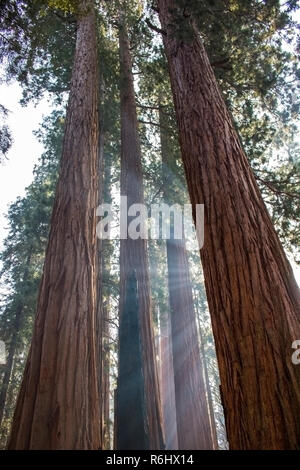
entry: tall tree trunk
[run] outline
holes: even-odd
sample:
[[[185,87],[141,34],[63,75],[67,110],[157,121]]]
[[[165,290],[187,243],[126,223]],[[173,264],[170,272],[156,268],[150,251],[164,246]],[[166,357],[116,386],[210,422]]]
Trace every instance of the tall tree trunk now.
[[[119,372],[117,388],[117,407],[116,448],[119,450],[142,450],[149,449],[149,435],[147,415],[145,395],[145,387],[143,369],[140,320],[137,287],[137,282],[134,271],[128,277],[126,285],[127,289],[125,296],[124,306],[121,317],[120,328],[119,355]]]
[[[291,363],[292,342],[300,337],[299,308],[299,291],[292,272],[262,199],[254,177],[230,118],[203,45],[190,17],[182,10],[174,0],[158,0],[159,14],[164,34],[163,39],[168,62],[179,132],[182,155],[194,214],[196,204],[205,204],[205,241],[201,253],[207,295],[212,321],[220,373],[222,395],[230,449],[300,449],[300,368]],[[179,39],[178,22],[181,18],[179,28],[188,27],[189,32],[187,40]]]
[[[101,441],[104,446],[104,407],[105,409],[104,400],[103,377],[104,373],[103,371],[104,367],[103,362],[104,361],[103,354],[104,332],[104,316],[103,293],[103,246],[104,240],[97,238],[97,306],[96,327],[96,331],[98,370],[98,379],[99,407],[99,411],[101,419]],[[100,84],[99,89],[99,103],[98,114],[99,118],[98,153],[98,174],[99,180],[98,203],[99,205],[103,203],[104,167],[104,137],[103,133],[102,110],[101,81],[100,74],[99,81]]]
[[[103,284],[101,292],[102,296],[103,327],[102,330],[102,372],[101,376],[102,386],[102,428],[103,436],[102,440],[104,449],[110,449],[110,354],[109,335],[110,307],[110,289],[107,285],[110,275],[110,267],[111,249],[109,240],[104,239],[102,242],[102,280]],[[104,164],[103,168],[104,172],[103,191],[104,195],[103,200],[104,203],[112,203],[111,192],[111,155],[106,155],[103,160]]]
[[[170,319],[169,311],[167,311],[160,315],[160,361],[161,367],[160,376],[163,422],[166,447],[167,450],[174,450],[178,449],[177,423],[176,416],[175,393],[172,347],[172,341]]]
[[[13,332],[9,346],[6,364],[5,363],[5,367],[0,393],[0,427],[1,427],[4,414],[5,404],[6,406],[7,395],[13,367],[14,360],[20,329],[20,324],[21,318],[23,311],[23,305],[19,304],[17,307],[13,327]]]
[[[99,398],[97,385],[98,353],[95,335],[96,325],[96,225],[98,146],[98,112],[97,50],[95,16],[92,0],[81,0],[80,5],[81,11],[78,19],[77,40],[61,161],[61,167],[52,216],[51,227],[37,306],[37,314],[31,347],[17,404],[8,449],[96,449],[101,447],[100,430]]]
[[[168,269],[168,277],[172,350],[175,390],[175,397],[178,443],[179,449],[213,449],[207,399],[200,353],[196,319],[196,313],[194,307],[192,289],[190,278],[187,253],[184,239],[172,239],[173,234],[171,229],[171,238],[166,240]],[[171,205],[177,202],[171,200],[172,188],[175,176],[171,169],[173,167],[172,160],[168,146],[168,135],[162,107],[160,105],[159,110],[162,164],[164,187],[164,201]]]
[[[205,353],[203,337],[201,327],[200,320],[199,318],[199,322],[200,344],[201,354],[204,372],[205,382],[208,402],[209,410],[210,420],[212,435],[213,448],[218,451],[218,442],[216,426],[215,417],[214,413],[213,402],[210,383],[209,380],[207,361]]]
[[[210,424],[202,364],[199,347],[194,307],[188,267],[188,263],[184,240],[169,239],[167,243],[168,274],[171,317],[172,343],[176,410],[178,441],[179,449],[213,449]]]
[[[103,448],[107,450],[110,449],[110,405],[109,407],[110,399],[110,377],[109,373],[110,369],[110,357],[109,334],[109,315],[110,311],[108,299],[105,299],[103,303],[103,321],[102,340],[103,348],[102,353],[103,357],[102,364],[102,387],[103,393],[102,405],[103,407],[102,414]],[[108,240],[103,240],[104,244]]]
[[[138,296],[141,325],[141,329],[143,356],[143,364],[145,381],[147,414],[149,429],[150,449],[163,449],[163,443],[161,409],[158,382],[158,376],[154,348],[154,339],[151,310],[150,293],[149,272],[146,240],[141,239],[133,240],[129,238],[122,239],[120,245],[120,312],[123,311],[127,280],[130,273],[135,270],[138,283]],[[119,27],[120,56],[121,78],[120,88],[121,104],[121,196],[127,196],[128,207],[135,203],[144,203],[143,188],[143,181],[141,163],[141,153],[140,146],[132,70],[132,63],[130,53],[128,35],[124,24]]]

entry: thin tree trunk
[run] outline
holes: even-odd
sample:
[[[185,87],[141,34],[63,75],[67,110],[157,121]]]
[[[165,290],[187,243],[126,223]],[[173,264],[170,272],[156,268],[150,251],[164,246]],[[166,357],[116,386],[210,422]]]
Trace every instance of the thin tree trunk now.
[[[300,368],[291,363],[291,347],[294,340],[300,338],[299,309],[299,291],[292,272],[260,194],[255,180],[223,100],[203,45],[190,17],[172,0],[159,0],[158,5],[168,63],[179,131],[181,149],[190,196],[194,211],[196,204],[205,204],[205,239],[201,254],[207,295],[212,321],[220,373],[222,395],[230,449],[300,449]],[[175,25],[175,21],[183,20],[178,29],[189,27],[190,33],[185,41],[179,38]]]
[[[116,388],[113,392],[114,411],[114,415],[113,432],[113,449],[116,450],[117,448],[117,433],[118,425],[117,418],[118,418],[116,410],[117,410],[117,390]]]
[[[111,448],[110,437],[110,354],[109,335],[110,331],[109,326],[111,305],[110,304],[110,289],[107,285],[107,282],[110,276],[110,270],[111,250],[110,241],[104,238],[101,242],[102,283],[101,294],[102,318],[102,328],[101,332],[102,340],[101,339],[102,351],[101,370],[99,374],[99,380],[101,381],[102,399],[102,435],[103,449],[108,450]],[[104,147],[102,160],[103,164],[102,169],[104,178],[103,179],[103,192],[102,203],[112,203],[111,190],[111,155],[104,155]],[[105,138],[103,134],[103,142]]]
[[[95,337],[96,327],[96,227],[98,144],[98,106],[97,51],[95,17],[92,0],[81,0],[80,5],[81,11],[78,20],[76,47],[59,178],[51,221],[51,227],[37,306],[37,314],[31,347],[17,404],[8,449],[96,449],[101,447],[99,403],[97,380],[98,359],[97,341]]]
[[[105,328],[104,315],[105,315],[103,301],[103,250],[104,240],[97,238],[97,301],[96,336],[98,355],[97,354],[98,364],[98,382],[99,404],[99,411],[101,418],[101,430],[102,434],[101,439],[102,444],[104,447],[104,408],[105,392],[103,387],[104,365],[103,348],[104,340],[104,326]],[[104,178],[104,139],[102,114],[101,78],[100,74],[99,81],[100,84],[99,89],[99,106],[98,110],[99,120],[99,133],[98,140],[99,144],[98,151],[98,170],[99,182],[98,201],[99,205],[103,203],[104,191],[103,192]]]
[[[0,396],[0,428],[1,426],[5,407],[6,403],[8,390],[13,368],[14,359],[16,351],[19,334],[22,322],[22,318],[24,306],[21,300],[16,308],[16,312],[12,329],[13,333],[11,339],[8,352],[7,361],[5,366],[5,370],[1,387]],[[25,267],[22,282],[26,283],[28,279],[29,269],[32,253],[32,247],[30,245],[28,255],[26,260]]]
[[[117,389],[117,407],[116,448],[119,450],[145,450],[149,449],[149,435],[145,397],[145,387],[143,369],[140,320],[136,277],[134,271],[128,276],[124,307],[121,315],[119,349],[119,371]]]
[[[171,329],[169,312],[167,311],[160,315],[161,334],[160,337],[160,351],[161,373],[160,384],[161,382],[161,394],[163,417],[164,432],[166,445],[166,450],[174,450],[178,449],[177,425],[176,414],[175,395],[174,372],[173,366],[172,343]]]
[[[23,305],[21,302],[17,307],[14,320],[13,327],[13,332],[9,346],[6,364],[5,365],[5,369],[1,386],[0,397],[0,427],[1,427],[5,409],[7,398],[8,389],[12,374],[14,359],[17,347],[18,338],[19,336],[22,318],[23,310]]]
[[[170,308],[171,338],[174,375],[178,443],[179,449],[213,449],[211,435],[210,422],[200,353],[195,310],[189,271],[188,260],[184,239],[179,240],[172,238],[166,240],[168,268],[168,279]],[[172,158],[168,146],[168,135],[165,123],[163,110],[160,105],[159,110],[162,163],[164,186],[164,201],[171,205],[177,202],[171,200],[172,189],[175,176],[171,169]]]
[[[109,404],[110,400],[110,377],[109,373],[110,365],[110,349],[108,335],[109,337],[109,309],[108,300],[106,299],[103,304],[103,337],[102,341],[103,345],[103,349],[102,354],[103,354],[102,375],[103,403],[103,425],[103,448],[107,450],[110,449],[110,418],[109,414],[110,408]],[[104,239],[103,242],[107,242]]]
[[[159,449],[163,448],[161,408],[158,383],[158,375],[154,349],[154,337],[151,311],[150,292],[149,272],[146,240],[141,239],[133,240],[129,238],[122,239],[120,245],[120,312],[123,312],[127,280],[132,271],[136,272],[138,284],[138,296],[141,324],[141,331],[143,355],[143,364],[146,392],[147,417],[149,429],[150,449]],[[121,196],[127,196],[128,207],[135,203],[144,203],[140,144],[138,132],[138,126],[131,61],[128,37],[125,25],[121,25],[119,29],[120,55],[121,79],[120,89],[121,103]]]
[[[111,251],[110,240],[104,239],[102,242],[102,262],[103,284],[102,292],[103,320],[102,341],[103,345],[102,376],[103,404],[103,443],[104,449],[110,449],[110,355],[109,334],[110,330],[109,326],[111,306],[110,297],[110,289],[107,285],[110,275],[110,269]],[[111,188],[111,174],[112,164],[110,155],[106,155],[103,160],[104,164],[104,179],[103,184],[104,192],[103,203],[112,203]]]
[[[22,314],[23,310],[23,305],[19,305],[16,311],[14,325],[13,324],[14,331],[10,342],[5,369],[1,386],[0,397],[0,427],[1,427],[6,403],[7,395],[8,390],[13,367],[13,363],[16,349],[20,326],[20,318]]]
[[[218,442],[216,426],[215,417],[214,413],[213,402],[210,383],[209,381],[209,377],[207,363],[204,346],[203,337],[201,328],[200,319],[199,320],[199,324],[200,344],[201,354],[204,372],[205,382],[208,402],[210,419],[212,435],[213,448],[218,451]]]
[[[172,342],[176,408],[178,443],[179,449],[213,449],[207,400],[203,374],[203,367],[200,354],[197,331],[195,313],[189,274],[187,256],[184,241],[171,239],[167,243],[168,274],[171,315]]]

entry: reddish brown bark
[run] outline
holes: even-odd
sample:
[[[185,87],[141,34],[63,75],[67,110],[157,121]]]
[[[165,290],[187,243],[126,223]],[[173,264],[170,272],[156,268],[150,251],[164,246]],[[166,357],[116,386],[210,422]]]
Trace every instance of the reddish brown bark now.
[[[121,240],[120,249],[120,313],[123,309],[128,277],[135,270],[138,283],[138,297],[141,326],[141,332],[143,355],[143,364],[145,381],[147,414],[149,430],[150,449],[163,449],[162,421],[157,368],[154,347],[154,339],[151,310],[149,272],[146,240],[141,239],[133,240],[129,238]],[[144,199],[143,192],[143,183],[140,146],[132,70],[132,63],[130,53],[128,37],[124,24],[119,30],[121,79],[120,87],[121,107],[121,195],[127,196],[128,207],[135,203],[143,203]]]
[[[300,338],[299,309],[299,291],[292,272],[269,216],[223,100],[203,45],[190,19],[179,8],[174,0],[158,0],[159,12],[162,27],[165,33],[163,37],[168,63],[179,131],[181,148],[192,205],[204,203],[205,207],[205,242],[201,252],[207,295],[212,321],[220,373],[223,402],[229,443],[232,449],[300,449],[300,368],[291,363],[291,345],[294,340]],[[175,13],[183,21],[179,28],[188,26],[192,35],[185,41],[179,38],[172,24]]]
[[[97,52],[95,18],[92,1],[80,1],[82,10],[78,22],[76,47],[61,162],[61,166],[51,222],[51,227],[37,306],[37,313],[32,342],[14,417],[8,449],[96,449],[101,447],[99,401],[97,382],[97,344],[95,336],[96,314],[96,221],[98,150]]]

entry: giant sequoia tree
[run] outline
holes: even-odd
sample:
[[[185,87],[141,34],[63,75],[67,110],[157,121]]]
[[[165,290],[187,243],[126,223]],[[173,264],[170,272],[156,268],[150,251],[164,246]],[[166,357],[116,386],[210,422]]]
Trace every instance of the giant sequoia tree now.
[[[121,240],[120,247],[120,315],[124,309],[125,294],[127,289],[128,279],[133,269],[136,273],[139,308],[139,313],[141,321],[141,333],[143,349],[143,361],[146,395],[147,416],[149,429],[150,449],[159,449],[163,448],[163,441],[161,421],[161,409],[158,382],[158,376],[154,348],[153,326],[152,322],[149,273],[147,247],[146,239],[140,238],[134,240],[129,237]],[[121,12],[119,30],[120,60],[120,70],[121,74],[120,85],[121,120],[121,196],[127,196],[127,202],[128,208],[135,204],[144,203],[141,154],[135,98],[131,55],[126,23],[123,12]],[[133,218],[128,217],[128,225]]]
[[[97,99],[98,93],[96,28],[93,1],[83,0],[79,4],[76,48],[61,161],[61,167],[52,216],[50,234],[37,306],[37,313],[31,347],[15,412],[9,444],[9,449],[97,449],[100,445],[100,424],[97,382],[97,351],[95,334],[96,250],[95,210],[97,203],[97,178],[98,132]]]
[[[182,154],[190,196],[194,209],[196,204],[205,204],[205,241],[201,253],[207,294],[212,320],[220,371],[222,396],[229,442],[232,449],[299,449],[300,415],[299,389],[300,385],[300,370],[291,363],[291,346],[294,340],[300,336],[299,311],[299,291],[289,264],[278,239],[224,102],[199,34],[187,9],[174,0],[159,0],[158,4],[164,44],[168,62],[177,120]]]

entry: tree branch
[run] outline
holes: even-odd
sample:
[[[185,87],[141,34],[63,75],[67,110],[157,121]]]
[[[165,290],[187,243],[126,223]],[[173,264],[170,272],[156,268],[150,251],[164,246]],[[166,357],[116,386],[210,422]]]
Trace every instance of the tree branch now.
[[[160,127],[159,123],[156,123],[151,121],[147,121],[141,120],[139,118],[139,122],[144,124],[158,126],[156,127]]]
[[[296,193],[293,193],[281,190],[275,187],[273,183],[269,181],[262,179],[256,175],[256,179],[269,188],[270,190],[276,194],[283,195],[287,196],[287,197],[300,200],[300,196]]]
[[[15,42],[10,39],[6,37],[0,32],[0,35],[3,39],[4,40],[8,43],[11,44],[15,49],[18,45],[17,41]]]
[[[166,37],[167,33],[165,31],[159,28],[152,24],[148,18],[146,18],[146,24],[147,24],[149,28],[153,30],[159,34],[165,35]]]
[[[55,11],[54,14],[63,21],[68,23],[71,24],[76,24],[77,22],[78,21],[74,18],[76,17],[68,17],[62,14],[58,11]]]
[[[153,4],[151,5],[151,9],[157,13],[159,13],[159,8]]]
[[[231,65],[226,65],[230,60],[230,58],[226,58],[224,59],[212,62],[211,63],[210,65],[213,67],[228,69],[228,70],[231,69]]]

